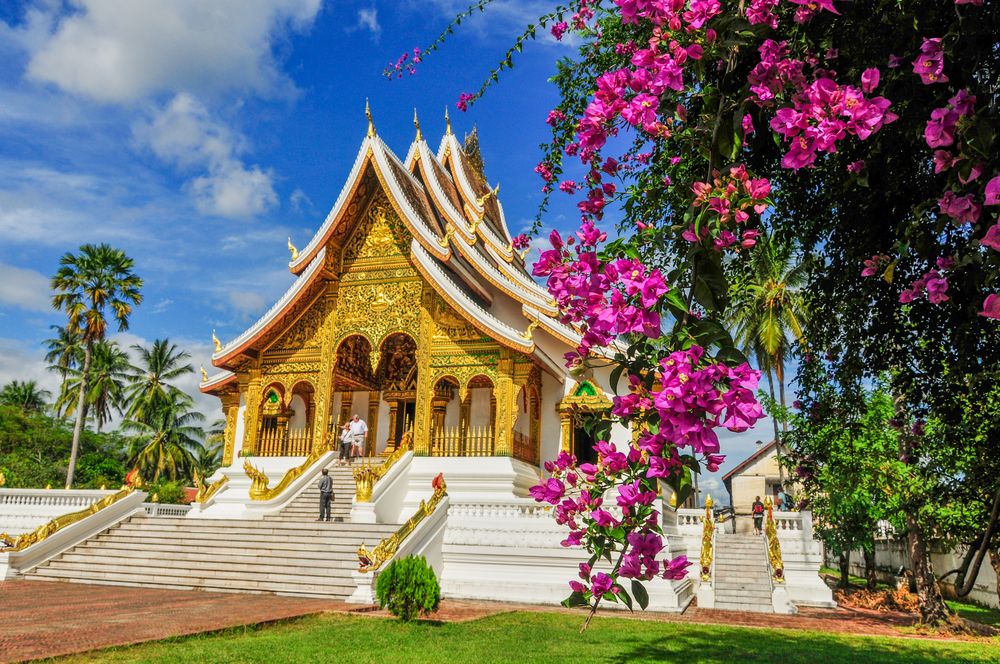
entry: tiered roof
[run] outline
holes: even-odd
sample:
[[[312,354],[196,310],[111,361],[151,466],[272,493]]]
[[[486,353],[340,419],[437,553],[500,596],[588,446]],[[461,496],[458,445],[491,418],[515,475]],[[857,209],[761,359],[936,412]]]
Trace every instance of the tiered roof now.
[[[288,269],[298,277],[275,305],[240,336],[217,348],[211,363],[226,370],[202,384],[203,391],[214,391],[231,380],[232,372],[243,356],[253,357],[282,331],[312,302],[323,282],[326,248],[331,239],[345,234],[351,202],[378,184],[413,237],[410,254],[416,268],[451,306],[479,330],[508,348],[530,355],[551,374],[561,379],[565,371],[535,344],[531,334],[536,327],[571,347],[579,344],[579,332],[557,321],[555,301],[527,274],[523,258],[513,248],[497,189],[491,189],[464,151],[456,136],[448,129],[434,154],[419,131],[402,162],[370,127],[346,181],[332,209],[309,243],[292,257]],[[516,314],[500,317],[493,311],[491,290],[487,284],[514,301]]]

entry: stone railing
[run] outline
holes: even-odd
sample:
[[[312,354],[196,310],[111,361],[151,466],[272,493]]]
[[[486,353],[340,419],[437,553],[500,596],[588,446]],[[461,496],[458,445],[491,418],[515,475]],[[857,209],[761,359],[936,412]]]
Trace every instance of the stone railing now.
[[[308,471],[320,458],[332,451],[328,443],[323,446],[314,450],[308,455],[303,463],[288,470],[274,488],[269,487],[269,479],[263,471],[250,463],[249,459],[244,460],[244,471],[251,480],[249,494],[251,501],[270,501],[281,495],[293,482]]]
[[[446,486],[443,477],[438,475],[432,484],[433,492],[429,500],[421,502],[416,511],[396,532],[381,541],[370,551],[362,544],[357,551],[359,567],[352,575],[356,584],[356,589],[346,602],[369,604],[374,604],[374,583],[377,572],[393,559],[413,555],[422,555],[440,578],[443,566],[442,545],[448,514],[449,505]]]
[[[288,429],[278,428],[260,432],[254,452],[258,456],[303,456],[309,454],[312,448],[312,428]]]
[[[478,457],[494,455],[494,435],[492,426],[480,426],[476,427],[469,427],[464,431],[456,427],[449,429],[438,429],[433,432],[431,438],[431,455],[438,457]]]
[[[412,447],[412,432],[405,432],[395,450],[380,464],[367,463],[363,461],[361,465],[353,470],[356,488],[355,501],[359,503],[370,502],[375,487],[379,480],[386,475],[389,471]]]
[[[0,489],[0,532],[16,535],[30,531],[60,515],[86,507],[116,492],[105,490],[67,490],[45,489],[5,489]]]
[[[153,517],[184,517],[192,509],[192,505],[184,504],[143,503],[143,507],[147,515]]]

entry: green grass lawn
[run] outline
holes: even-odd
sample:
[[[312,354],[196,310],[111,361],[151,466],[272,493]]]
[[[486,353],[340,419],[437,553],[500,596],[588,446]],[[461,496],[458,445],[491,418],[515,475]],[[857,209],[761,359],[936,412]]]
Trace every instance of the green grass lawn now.
[[[969,642],[947,642],[900,638],[856,637],[805,631],[694,625],[598,617],[584,635],[577,634],[584,616],[552,613],[513,612],[464,623],[419,622],[406,625],[390,619],[340,614],[314,616],[283,624],[170,640],[76,656],[62,662],[188,662],[291,663],[308,662],[363,663],[388,662],[395,664],[425,663],[477,664],[525,662],[634,663],[793,663],[826,664],[873,662],[883,663],[1000,662],[1000,640]],[[780,622],[780,617],[761,616],[761,624]]]

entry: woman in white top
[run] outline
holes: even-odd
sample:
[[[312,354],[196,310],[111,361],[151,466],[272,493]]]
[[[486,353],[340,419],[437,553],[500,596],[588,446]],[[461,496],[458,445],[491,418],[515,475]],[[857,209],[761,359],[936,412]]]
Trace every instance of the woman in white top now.
[[[339,439],[339,444],[340,450],[338,460],[338,465],[346,465],[350,460],[350,452],[352,441],[349,424],[345,423],[341,428]]]

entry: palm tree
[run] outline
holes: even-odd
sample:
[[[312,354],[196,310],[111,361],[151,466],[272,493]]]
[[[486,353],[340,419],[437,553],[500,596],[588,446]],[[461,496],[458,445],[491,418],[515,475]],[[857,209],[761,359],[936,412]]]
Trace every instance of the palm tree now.
[[[70,369],[79,366],[82,362],[83,348],[80,334],[62,326],[53,325],[49,327],[55,332],[56,336],[42,342],[48,349],[44,359],[51,364],[48,369],[59,372],[61,379],[65,380]]]
[[[112,411],[122,412],[124,401],[124,388],[130,364],[128,355],[115,341],[105,341],[94,345],[91,371],[88,381],[90,385],[87,395],[87,403],[97,432],[99,433],[112,416]]]
[[[166,391],[165,401],[159,404],[155,412],[150,413],[147,421],[126,420],[123,425],[124,430],[136,433],[128,445],[128,454],[131,466],[137,468],[144,479],[156,482],[165,474],[171,479],[187,476],[197,467],[196,455],[202,448],[201,440],[205,432],[196,424],[204,420],[204,415],[193,409],[194,402],[189,396],[178,390]]]
[[[71,450],[67,473],[66,488],[71,488],[84,420],[86,399],[94,345],[105,338],[108,327],[107,315],[111,315],[119,331],[128,330],[128,320],[135,306],[142,302],[141,288],[142,281],[132,270],[135,262],[122,251],[105,244],[98,245],[84,244],[77,254],[68,251],[60,260],[60,267],[51,280],[52,287],[55,292],[52,302],[54,308],[65,312],[67,319],[66,329],[70,334],[79,335],[83,346],[83,356]]]
[[[733,279],[732,302],[728,321],[734,332],[734,338],[745,354],[754,356],[761,370],[766,374],[771,398],[775,400],[775,381],[778,385],[779,395],[777,401],[783,409],[787,408],[785,393],[785,363],[791,352],[793,343],[804,343],[804,327],[808,317],[804,296],[800,289],[806,281],[807,263],[799,260],[794,245],[780,241],[765,234],[760,237],[746,271]],[[773,421],[775,438],[779,441],[778,456],[781,452],[777,419]],[[783,421],[782,428],[787,433],[787,421]],[[779,471],[783,482],[783,471],[779,465]]]
[[[49,391],[39,388],[35,381],[19,381],[15,380],[7,384],[0,391],[0,405],[19,407],[23,413],[40,412],[45,409],[47,400],[52,395]]]
[[[180,391],[168,382],[195,371],[190,363],[184,363],[191,355],[185,351],[181,351],[167,339],[156,339],[150,349],[136,344],[132,346],[138,355],[138,363],[129,368],[129,378],[130,384],[127,390],[126,400],[129,404],[126,415],[130,419],[136,421],[147,421],[159,411],[160,406],[169,402],[170,394]]]

